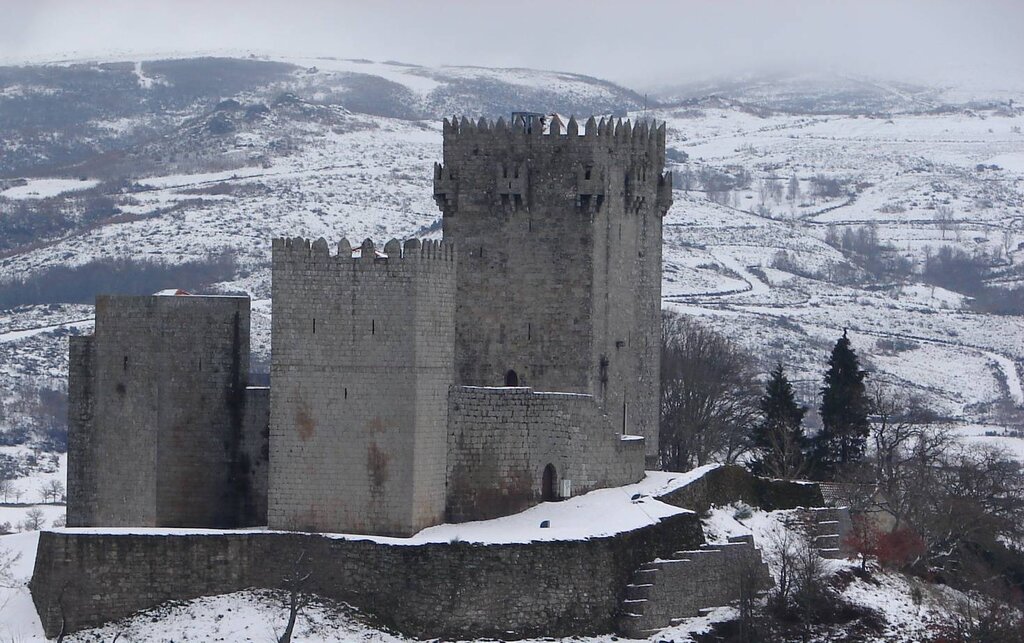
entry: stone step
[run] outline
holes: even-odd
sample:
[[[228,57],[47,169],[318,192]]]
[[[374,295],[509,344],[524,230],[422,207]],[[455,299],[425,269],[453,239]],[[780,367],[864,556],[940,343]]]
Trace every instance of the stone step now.
[[[652,589],[655,585],[647,583],[649,584],[630,584],[626,586],[625,599],[645,599],[649,598]]]
[[[621,602],[625,612],[640,615],[644,614],[644,608],[648,601],[646,598],[640,598],[638,599],[625,599]]]
[[[819,550],[823,550],[838,549],[840,545],[838,534],[830,534],[828,535],[819,535],[814,538],[814,547]]]
[[[631,637],[648,634],[730,603],[737,598],[738,584],[729,581],[730,576],[752,564],[756,565],[763,584],[771,586],[770,570],[750,537],[740,537],[736,542],[703,545],[699,549],[674,552],[673,559],[648,563],[635,572],[632,581],[626,588],[620,607],[621,618],[616,622],[620,633]]]
[[[617,617],[616,624],[617,631],[623,635],[632,638],[646,638],[641,627],[641,623],[642,615],[623,613]]]

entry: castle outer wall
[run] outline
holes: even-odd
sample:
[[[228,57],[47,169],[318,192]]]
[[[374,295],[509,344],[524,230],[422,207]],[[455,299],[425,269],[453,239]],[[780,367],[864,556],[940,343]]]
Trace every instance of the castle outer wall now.
[[[590,119],[582,133],[573,119],[564,130],[556,118],[546,134],[539,125],[472,122],[465,119],[444,123],[444,164],[435,167],[434,196],[443,213],[444,238],[455,243],[459,261],[456,321],[456,384],[494,387],[509,383],[541,390],[589,393],[624,431],[645,437],[648,464],[656,463],[658,451],[661,255],[662,218],[671,203],[671,182],[664,169],[664,129]]]
[[[247,297],[147,297],[103,296],[97,297],[95,335],[72,338],[70,347],[68,513],[68,526],[169,526],[234,527],[261,524],[265,519],[265,501],[256,496],[265,485],[259,463],[251,459],[260,455],[267,424],[257,401],[248,413],[246,384],[249,364],[249,301]]]
[[[617,535],[583,540],[484,545],[459,542],[418,545],[385,545],[368,540],[336,539],[314,534],[250,532],[160,535],[42,532],[30,591],[48,637],[99,625],[163,603],[257,588],[289,588],[284,579],[309,573],[305,589],[313,594],[346,602],[376,617],[381,624],[417,638],[463,639],[585,635],[613,631],[620,599],[636,568],[644,562],[701,544],[703,537],[697,515],[689,512],[668,517],[650,526]]]
[[[451,246],[432,241],[389,242],[380,256],[370,241],[365,242],[355,260],[348,242],[343,240],[333,254],[324,240],[276,239],[273,246],[273,325],[272,334],[269,526],[274,529],[394,535],[407,535],[443,521],[445,500],[447,395],[453,377],[455,258]]]

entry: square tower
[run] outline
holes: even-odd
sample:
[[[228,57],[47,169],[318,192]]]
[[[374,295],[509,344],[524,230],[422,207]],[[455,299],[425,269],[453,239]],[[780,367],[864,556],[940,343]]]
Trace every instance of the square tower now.
[[[259,405],[246,388],[249,371],[249,298],[241,297],[165,296],[97,296],[95,334],[70,339],[68,526],[189,527],[234,527],[264,524],[265,504],[255,456],[259,454],[267,419],[259,427]]]
[[[342,240],[333,256],[325,240],[277,239],[273,243],[273,309],[271,386],[269,527],[279,529],[406,536],[444,521],[448,392],[453,376],[455,261],[450,245],[432,241],[389,241],[380,254],[367,239],[354,257],[348,241]]]
[[[539,390],[592,393],[608,416],[615,418],[624,431],[645,437],[648,466],[657,463],[658,443],[662,218],[671,204],[671,177],[664,173],[666,127],[590,118],[582,130],[573,118],[564,129],[556,115],[546,122],[538,115],[518,115],[511,123],[461,120],[444,121],[443,165],[435,165],[434,196],[443,214],[444,239],[453,242],[457,253],[455,383],[480,386],[523,385]]]

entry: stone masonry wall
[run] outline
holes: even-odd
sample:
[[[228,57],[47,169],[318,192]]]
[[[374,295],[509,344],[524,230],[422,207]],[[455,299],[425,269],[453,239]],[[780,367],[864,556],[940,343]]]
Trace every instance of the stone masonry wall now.
[[[454,241],[459,260],[456,321],[456,384],[500,387],[511,369],[518,375],[518,384],[541,390],[592,393],[608,414],[645,439],[647,455],[652,463],[657,454],[660,334],[661,219],[671,203],[671,183],[664,169],[664,128],[589,120],[584,130],[572,119],[565,128],[555,119],[545,134],[541,128],[464,120],[444,123],[444,163],[435,167],[434,197],[442,211],[445,240]]]
[[[554,465],[556,491],[560,480],[571,480],[574,496],[599,488],[624,485],[639,481],[644,476],[644,456],[643,439],[636,436],[622,436],[588,394],[538,393],[529,388],[452,387],[449,400],[447,519],[455,522],[486,519],[517,512],[542,500],[544,472],[547,465]]]
[[[67,507],[67,524],[74,526],[88,525],[98,513],[99,492],[95,478],[98,462],[93,443],[95,393],[93,389],[94,379],[93,375],[94,345],[93,336],[71,336],[69,340],[69,376],[68,380],[69,412]]]
[[[239,457],[249,359],[249,299],[244,297],[149,297],[99,296],[96,302],[96,329],[93,337],[72,342],[69,384],[72,399],[69,427],[69,524],[89,526],[185,526],[230,527],[257,523],[249,480],[240,467]]]
[[[276,239],[273,246],[273,312],[271,376],[269,525],[275,529],[407,535],[444,520],[447,393],[453,376],[455,261],[451,246],[431,241],[388,242],[382,255],[366,240],[356,260],[346,239],[332,255],[325,240]]]
[[[620,600],[635,570],[646,561],[699,545],[703,540],[696,514],[686,513],[664,519],[655,525],[614,536],[584,540],[484,546],[457,542],[412,546],[378,544],[367,540],[341,540],[312,534],[236,533],[158,536],[41,532],[31,592],[47,636],[55,637],[64,621],[68,633],[95,626],[165,602],[235,591],[251,587],[282,588],[282,579],[296,572],[311,572],[307,588],[313,593],[352,604],[405,634],[422,638],[557,636],[593,634],[612,631]]]
[[[240,467],[249,481],[251,492],[249,496],[253,503],[251,510],[258,525],[267,525],[267,508],[269,465],[269,433],[270,391],[269,387],[246,387],[245,392],[245,411],[243,423],[242,440],[240,447]]]
[[[659,497],[660,500],[669,504],[703,513],[713,506],[724,506],[737,501],[742,501],[752,506],[767,510],[793,509],[799,507],[819,507],[824,505],[821,490],[817,483],[768,479],[753,475],[741,465],[723,465],[708,472],[687,485]]]

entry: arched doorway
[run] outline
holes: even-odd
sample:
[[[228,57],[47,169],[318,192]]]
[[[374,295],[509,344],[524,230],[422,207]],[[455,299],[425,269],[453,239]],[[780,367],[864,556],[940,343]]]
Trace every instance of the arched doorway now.
[[[542,501],[547,502],[557,500],[556,488],[557,482],[557,475],[554,465],[549,463],[544,469],[542,479]]]
[[[519,387],[519,378],[517,373],[513,369],[509,369],[505,375],[505,386],[510,387]]]

